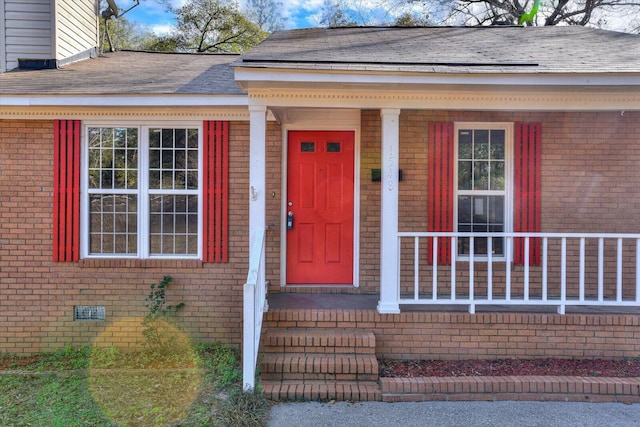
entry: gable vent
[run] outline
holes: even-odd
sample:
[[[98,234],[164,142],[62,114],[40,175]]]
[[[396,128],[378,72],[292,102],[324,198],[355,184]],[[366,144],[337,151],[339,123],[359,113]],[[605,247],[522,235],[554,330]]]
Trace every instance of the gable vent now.
[[[106,316],[105,313],[105,306],[74,306],[74,321],[104,321]]]

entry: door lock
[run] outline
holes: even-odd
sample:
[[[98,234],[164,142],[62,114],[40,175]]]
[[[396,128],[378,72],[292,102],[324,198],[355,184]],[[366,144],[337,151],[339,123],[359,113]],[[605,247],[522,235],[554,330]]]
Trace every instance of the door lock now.
[[[289,211],[287,215],[287,230],[292,230],[293,228],[294,219],[294,215],[292,211]]]

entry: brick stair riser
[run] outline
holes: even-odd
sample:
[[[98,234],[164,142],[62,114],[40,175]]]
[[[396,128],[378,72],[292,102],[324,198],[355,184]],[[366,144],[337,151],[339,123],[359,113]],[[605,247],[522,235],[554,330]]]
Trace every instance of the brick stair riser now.
[[[310,380],[303,383],[299,382],[272,382],[266,381],[262,384],[265,395],[272,400],[277,401],[329,401],[333,400],[340,401],[381,401],[382,398],[379,386],[376,382],[328,382]]]
[[[336,381],[378,381],[378,374],[362,374],[358,373],[354,374],[324,373],[302,373],[262,373],[261,376],[263,380],[281,380],[285,381],[290,380],[313,380]]]
[[[306,346],[276,346],[263,342],[261,349],[264,354],[279,353],[296,353],[319,354],[346,354],[369,355],[375,355],[375,347],[334,347],[328,346],[324,347]]]
[[[328,330],[320,328],[321,329],[295,329],[273,330],[267,331],[263,336],[262,344],[264,353],[280,352],[289,353],[339,353],[362,354],[375,354],[375,337],[372,333],[367,331],[346,329]]]
[[[287,373],[328,373],[353,374],[357,373],[378,374],[378,366],[377,359],[372,356],[362,356],[336,355],[333,357],[325,357],[298,355],[265,355],[261,363],[262,372]]]

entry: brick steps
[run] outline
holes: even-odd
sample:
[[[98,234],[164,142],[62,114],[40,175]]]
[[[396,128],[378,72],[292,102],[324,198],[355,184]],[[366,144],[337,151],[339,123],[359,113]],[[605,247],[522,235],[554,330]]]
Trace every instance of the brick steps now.
[[[381,395],[378,380],[378,364],[375,354],[375,336],[371,331],[345,328],[283,328],[266,330],[262,338],[263,352],[261,360],[261,372],[262,386],[266,395],[273,400],[333,400],[358,401],[381,400]]]

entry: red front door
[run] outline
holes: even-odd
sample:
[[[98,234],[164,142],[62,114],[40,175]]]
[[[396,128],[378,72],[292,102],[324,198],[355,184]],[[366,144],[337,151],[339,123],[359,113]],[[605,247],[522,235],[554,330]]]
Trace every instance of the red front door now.
[[[354,210],[354,131],[289,131],[288,136],[288,149],[287,216],[287,284],[353,284]]]

